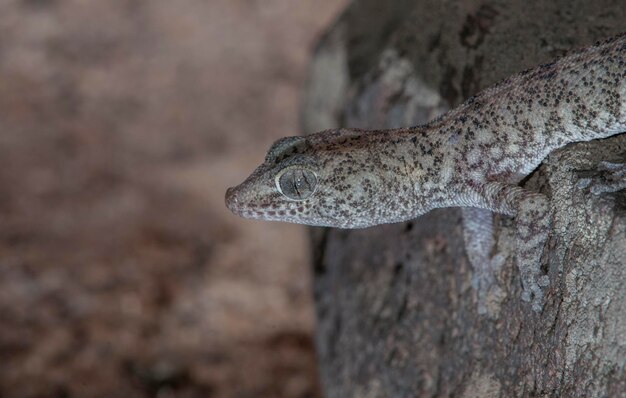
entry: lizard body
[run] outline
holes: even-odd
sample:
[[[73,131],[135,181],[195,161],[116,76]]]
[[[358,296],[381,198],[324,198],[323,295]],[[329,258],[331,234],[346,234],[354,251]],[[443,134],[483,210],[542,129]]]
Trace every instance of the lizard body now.
[[[516,217],[518,236],[517,262],[522,276],[525,300],[532,300],[534,310],[541,310],[542,294],[541,287],[548,283],[547,277],[540,274],[539,264],[550,226],[549,200],[542,194],[525,190],[516,185],[537,167],[550,152],[569,143],[597,139],[626,132],[626,33],[580,50],[560,59],[517,74],[469,99],[463,104],[423,126],[373,131],[343,128],[323,131],[304,137],[287,137],[276,142],[269,151],[264,163],[243,183],[226,191],[226,205],[235,213],[244,217],[343,228],[358,228],[413,219],[435,208],[464,206],[466,247],[480,246],[483,254],[468,252],[474,269],[489,268],[490,222],[477,221],[485,218],[485,212],[494,212]],[[606,190],[618,190],[626,185],[622,181]],[[624,173],[623,169],[618,166],[611,169],[616,173]]]

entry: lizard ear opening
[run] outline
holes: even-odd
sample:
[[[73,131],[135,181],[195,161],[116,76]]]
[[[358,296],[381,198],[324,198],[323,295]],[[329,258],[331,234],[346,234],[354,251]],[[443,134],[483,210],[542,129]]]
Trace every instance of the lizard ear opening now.
[[[279,192],[290,200],[301,201],[307,199],[315,192],[317,185],[317,176],[313,171],[299,166],[292,167],[287,167],[277,174],[275,180],[276,186]]]

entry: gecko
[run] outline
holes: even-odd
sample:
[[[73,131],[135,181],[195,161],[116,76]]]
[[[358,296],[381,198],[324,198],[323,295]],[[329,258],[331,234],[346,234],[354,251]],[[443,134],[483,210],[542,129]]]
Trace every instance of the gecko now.
[[[571,53],[559,59],[516,74],[468,99],[462,104],[424,125],[384,130],[336,128],[304,136],[285,137],[274,142],[263,162],[242,184],[226,189],[225,204],[235,214],[247,218],[351,229],[412,220],[436,208],[461,207],[464,225],[464,240],[470,264],[481,277],[477,284],[492,284],[489,275],[496,259],[490,253],[494,243],[492,215],[497,213],[513,217],[516,237],[515,260],[520,274],[523,301],[529,302],[534,311],[541,313],[545,288],[551,281],[541,270],[541,261],[551,227],[552,213],[547,195],[522,188],[519,184],[539,166],[549,153],[570,143],[600,139],[626,132],[626,32]],[[603,162],[598,166],[611,175],[605,183],[595,183],[591,188],[594,193],[613,192],[626,188],[626,164]]]

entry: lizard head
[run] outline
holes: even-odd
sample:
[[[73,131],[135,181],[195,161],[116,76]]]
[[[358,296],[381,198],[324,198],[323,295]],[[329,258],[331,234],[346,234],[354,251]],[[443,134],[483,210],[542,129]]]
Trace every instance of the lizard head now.
[[[348,130],[342,129],[325,131],[304,137],[286,137],[275,142],[268,152],[264,162],[241,184],[227,190],[225,199],[227,207],[234,213],[246,218],[290,222],[310,225],[349,228],[358,228],[379,224],[380,213],[394,206],[384,207],[394,193],[384,188],[385,177],[381,175],[381,167],[376,167],[380,154],[370,148],[372,133],[363,134],[361,130]]]

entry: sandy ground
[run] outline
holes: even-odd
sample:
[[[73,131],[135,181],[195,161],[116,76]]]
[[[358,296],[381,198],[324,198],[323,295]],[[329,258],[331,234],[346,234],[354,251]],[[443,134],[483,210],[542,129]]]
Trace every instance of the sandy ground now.
[[[135,396],[184,397],[320,397],[312,336],[313,322],[306,235],[302,227],[242,220],[229,213],[222,202],[226,187],[238,183],[260,162],[271,143],[280,136],[297,134],[299,97],[309,55],[316,36],[346,4],[347,0],[106,0],[25,0],[0,2],[0,397],[131,397]]]

